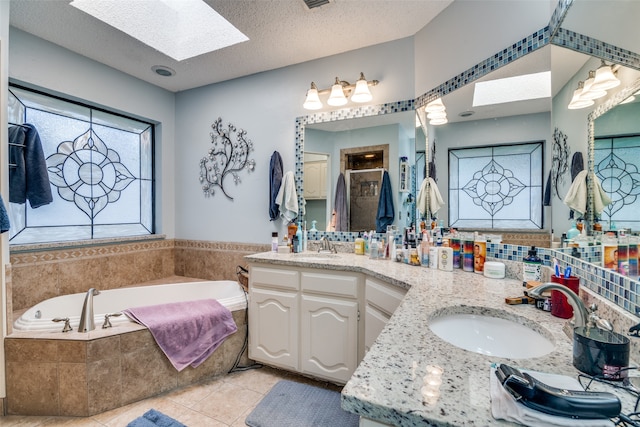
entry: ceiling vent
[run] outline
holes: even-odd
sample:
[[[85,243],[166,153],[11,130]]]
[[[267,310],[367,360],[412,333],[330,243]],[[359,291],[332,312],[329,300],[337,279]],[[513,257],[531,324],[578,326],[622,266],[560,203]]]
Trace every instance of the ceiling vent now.
[[[310,10],[311,9],[316,8],[322,6],[326,4],[329,4],[330,1],[328,0],[303,0],[304,2]]]

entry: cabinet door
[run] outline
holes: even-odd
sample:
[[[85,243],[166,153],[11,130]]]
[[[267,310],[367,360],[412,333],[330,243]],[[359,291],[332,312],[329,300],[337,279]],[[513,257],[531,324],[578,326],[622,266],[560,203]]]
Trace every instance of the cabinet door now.
[[[298,371],[299,367],[298,361],[299,351],[298,343],[299,337],[299,306],[297,292],[291,292],[257,288],[253,287],[250,291],[249,310],[249,357],[254,360],[268,364]]]
[[[321,182],[321,166],[322,162],[309,162],[304,164],[304,197],[307,199],[321,199],[321,194],[320,192],[322,187]],[[325,172],[325,180],[326,178],[326,170]]]
[[[400,304],[406,293],[405,289],[372,278],[367,277],[365,281],[365,299],[366,303],[365,314],[365,339],[364,344],[366,353],[369,350],[393,313]]]
[[[357,301],[322,297],[302,294],[301,303],[301,372],[341,383],[346,383],[353,373],[357,365],[358,329],[358,306]]]

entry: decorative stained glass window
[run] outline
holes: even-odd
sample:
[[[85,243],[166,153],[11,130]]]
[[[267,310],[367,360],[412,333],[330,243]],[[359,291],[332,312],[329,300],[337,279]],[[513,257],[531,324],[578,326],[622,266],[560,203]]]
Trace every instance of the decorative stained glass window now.
[[[612,201],[610,205],[606,206],[601,214],[601,221],[607,222],[613,219],[617,228],[638,229],[640,224],[638,213],[640,209],[640,155],[640,135],[600,138],[595,138],[594,165],[594,171],[600,182],[604,191],[608,194]]]
[[[11,86],[9,91],[10,153],[10,244],[21,244],[113,238],[154,234],[153,124],[21,87]],[[40,182],[37,186],[32,185],[33,176]]]
[[[488,147],[455,149],[449,149],[449,212],[450,226],[459,228],[542,229],[543,157],[543,142],[489,146]]]

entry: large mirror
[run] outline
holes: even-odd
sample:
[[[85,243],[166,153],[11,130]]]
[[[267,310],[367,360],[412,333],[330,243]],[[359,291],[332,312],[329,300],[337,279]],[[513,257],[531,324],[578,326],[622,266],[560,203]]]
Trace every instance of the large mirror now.
[[[633,95],[635,82],[640,76],[640,58],[636,52],[640,52],[640,39],[635,34],[635,18],[640,12],[640,2],[630,1],[618,1],[613,8],[609,2],[575,1],[570,5],[559,32],[552,42],[598,56],[597,58],[580,53],[586,60],[569,80],[567,84],[555,98],[553,108],[555,125],[562,129],[569,138],[569,145],[574,152],[583,151],[585,155],[585,167],[596,175],[603,189],[614,202],[604,209],[595,202],[597,194],[593,180],[588,180],[588,188],[586,212],[582,215],[576,212],[573,218],[583,217],[590,234],[596,220],[604,230],[610,227],[613,218],[615,228],[618,218],[621,227],[638,231],[638,224],[630,219],[629,212],[638,211],[633,202],[638,191],[633,169],[639,166],[625,160],[638,158],[638,151],[634,151],[634,135],[639,134],[635,120],[628,116],[636,113],[636,105],[632,103],[618,104],[630,101],[629,95]],[[607,90],[605,96],[594,100],[594,105],[570,111],[567,106],[580,81],[588,80],[589,71],[595,71],[602,66],[603,58],[606,65],[612,65],[616,76],[621,82],[619,86]],[[568,207],[562,205],[554,216],[554,227],[561,232],[569,229],[572,216]],[[561,49],[562,53],[577,54],[567,49]]]
[[[416,171],[416,158],[424,164],[425,138],[416,144],[416,121],[412,100],[360,109],[344,110],[350,113],[336,116],[322,113],[298,118],[298,140],[296,144],[304,166],[297,166],[297,178],[303,183],[302,194],[305,200],[305,219],[310,230],[321,232],[346,232],[357,233],[376,229],[376,216],[383,185],[383,172],[388,173],[395,216],[393,224],[400,228],[407,226],[415,221],[415,198],[416,181],[422,173]],[[348,219],[345,223],[335,219],[336,195],[341,184],[340,176],[344,177],[344,191],[348,214]]]

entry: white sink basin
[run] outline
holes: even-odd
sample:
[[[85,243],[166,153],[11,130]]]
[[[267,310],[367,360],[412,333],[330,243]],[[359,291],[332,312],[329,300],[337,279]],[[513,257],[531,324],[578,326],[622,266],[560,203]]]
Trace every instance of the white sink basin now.
[[[463,313],[457,314],[446,314],[437,317],[429,322],[429,327],[437,336],[455,346],[463,349],[485,355],[514,359],[533,358],[543,356],[554,350],[554,343],[536,331],[515,321],[488,315],[483,315]]]

